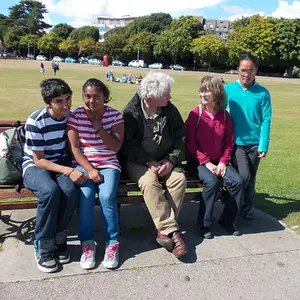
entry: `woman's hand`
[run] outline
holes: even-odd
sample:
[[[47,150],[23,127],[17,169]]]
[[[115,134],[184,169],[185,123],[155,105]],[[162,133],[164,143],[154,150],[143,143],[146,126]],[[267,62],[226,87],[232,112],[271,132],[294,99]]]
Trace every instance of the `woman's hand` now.
[[[209,162],[204,165],[215,175],[218,175],[216,174],[217,168],[217,166],[210,162]]]
[[[223,163],[219,163],[216,170],[216,176],[219,176],[224,177],[226,173],[226,165]]]
[[[102,126],[103,126],[101,117],[97,116],[93,116],[91,112],[87,110],[86,111],[86,112],[92,124],[92,126],[96,131],[102,128]]]
[[[93,170],[88,171],[89,178],[95,183],[100,183],[103,179],[103,177],[101,173],[96,169],[91,169]]]

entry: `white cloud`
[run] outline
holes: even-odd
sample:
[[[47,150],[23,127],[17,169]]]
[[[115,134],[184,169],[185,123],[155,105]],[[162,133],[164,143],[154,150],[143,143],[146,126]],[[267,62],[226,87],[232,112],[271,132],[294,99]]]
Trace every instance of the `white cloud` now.
[[[227,13],[234,14],[234,15],[238,15],[249,14],[249,15],[253,14],[253,9],[252,9],[248,7],[235,6],[235,5],[232,6],[228,5],[224,4],[226,5],[222,5],[223,10]]]
[[[300,1],[293,1],[291,5],[289,5],[288,1],[279,1],[279,5],[278,7],[272,14],[273,17],[294,18],[300,18]]]
[[[288,1],[284,1],[280,0],[279,2],[278,0],[279,5],[277,9],[271,14],[272,17],[281,18],[279,17],[288,18],[300,18],[300,1],[294,1],[290,4],[289,5]],[[266,16],[265,12],[255,12],[249,8],[248,7],[249,12],[246,8],[235,6],[231,6],[223,5],[223,9],[228,12],[234,14],[228,18],[232,21],[244,17],[249,17],[249,16],[258,14],[262,16]]]
[[[145,0],[84,0],[41,0],[46,6],[50,15],[54,14],[64,16],[73,19],[75,24],[89,24],[94,20],[96,16],[102,15],[109,16],[114,16],[116,17],[126,15],[137,16],[148,15],[157,12],[164,12],[172,14],[174,16],[178,16],[178,13],[197,10],[207,7],[211,7],[219,4],[227,0],[186,0],[182,1],[166,0],[151,0],[153,1]]]
[[[265,16],[266,14],[263,12],[254,12],[252,13],[244,13],[231,15],[228,19],[231,21],[233,21],[237,19],[241,19],[243,17],[249,17],[253,15],[257,15],[257,14],[261,16]]]

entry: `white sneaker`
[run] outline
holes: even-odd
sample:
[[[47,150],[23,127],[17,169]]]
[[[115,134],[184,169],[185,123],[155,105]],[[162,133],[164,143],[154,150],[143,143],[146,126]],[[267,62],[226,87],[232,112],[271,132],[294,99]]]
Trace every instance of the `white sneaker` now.
[[[105,268],[112,269],[117,267],[119,262],[119,242],[115,240],[111,240],[107,243],[106,244],[106,248],[103,263],[103,265]]]
[[[87,240],[82,242],[82,253],[80,261],[80,264],[83,269],[92,269],[95,265],[96,246],[95,245],[94,240]]]

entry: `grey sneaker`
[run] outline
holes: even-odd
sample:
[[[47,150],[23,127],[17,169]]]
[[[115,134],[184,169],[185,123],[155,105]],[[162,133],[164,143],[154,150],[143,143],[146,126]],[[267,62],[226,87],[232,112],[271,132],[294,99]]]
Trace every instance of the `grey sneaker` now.
[[[34,244],[34,254],[37,265],[39,270],[43,272],[50,273],[57,271],[58,267],[58,265],[55,259],[51,244],[53,244],[52,241],[41,241],[36,241],[35,239]],[[44,247],[46,244],[50,244],[47,250],[46,251],[46,246],[41,252],[41,246],[40,248],[41,242]]]
[[[60,264],[65,264],[69,262],[70,260],[70,253],[68,249],[66,244],[62,244],[64,245],[56,245],[55,248],[55,257]]]
[[[57,271],[58,267],[57,263],[54,257],[53,253],[49,253],[48,255],[38,256],[36,251],[35,250],[34,256],[39,270],[43,272],[50,273]]]

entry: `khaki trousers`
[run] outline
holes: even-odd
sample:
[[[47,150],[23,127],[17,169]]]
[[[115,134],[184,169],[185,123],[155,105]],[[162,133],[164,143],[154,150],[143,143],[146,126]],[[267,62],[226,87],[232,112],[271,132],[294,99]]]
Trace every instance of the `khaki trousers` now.
[[[125,166],[126,171],[130,179],[136,182],[141,190],[147,207],[158,231],[165,235],[167,235],[172,232],[179,230],[177,222],[177,218],[181,209],[182,203],[184,199],[186,187],[186,178],[184,173],[173,171],[167,176],[163,180],[165,184],[165,192],[161,183],[159,182],[160,178],[146,166],[141,165],[130,162],[127,162]]]

